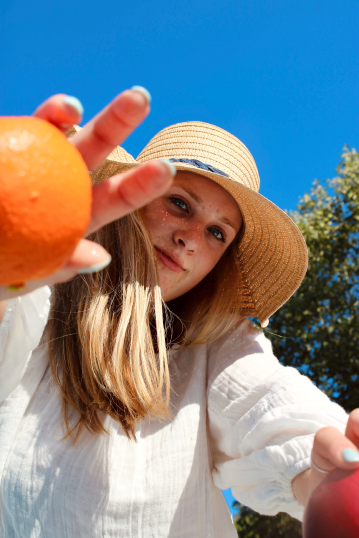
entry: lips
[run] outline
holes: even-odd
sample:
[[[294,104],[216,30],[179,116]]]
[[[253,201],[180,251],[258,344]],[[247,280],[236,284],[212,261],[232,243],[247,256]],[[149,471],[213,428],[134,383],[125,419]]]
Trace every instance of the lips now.
[[[168,251],[159,248],[155,246],[155,248],[157,256],[162,263],[169,269],[175,272],[180,272],[185,270],[182,264],[180,259],[176,256]]]

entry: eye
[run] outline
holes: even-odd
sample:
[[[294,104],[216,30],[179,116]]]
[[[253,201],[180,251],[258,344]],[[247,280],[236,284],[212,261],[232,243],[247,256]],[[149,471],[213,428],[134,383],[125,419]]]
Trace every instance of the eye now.
[[[213,227],[209,227],[208,230],[216,239],[223,242],[224,244],[226,241],[226,239],[222,231],[217,228]]]
[[[173,196],[169,198],[172,204],[185,211],[188,213],[189,211],[187,204],[181,199],[176,197],[173,197]]]

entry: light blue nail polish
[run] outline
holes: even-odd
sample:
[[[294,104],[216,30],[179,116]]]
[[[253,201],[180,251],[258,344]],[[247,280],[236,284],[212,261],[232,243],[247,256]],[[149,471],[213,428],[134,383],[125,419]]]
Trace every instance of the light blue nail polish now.
[[[356,450],[349,448],[345,449],[344,449],[342,454],[345,461],[350,462],[358,462],[359,460],[359,454]]]
[[[177,172],[176,168],[173,163],[169,160],[165,158],[160,158],[159,160],[168,166],[171,172],[172,176],[175,176]]]
[[[95,265],[85,268],[82,269],[77,272],[80,274],[87,274],[97,272],[105,268],[111,262],[112,258],[110,255],[105,261]]]
[[[131,90],[137,91],[143,94],[149,103],[151,103],[152,99],[151,95],[147,89],[141,86],[136,86],[136,85],[132,87]]]
[[[77,111],[81,116],[82,118],[84,111],[83,107],[81,103],[76,97],[70,96],[66,96],[63,102],[71,106],[77,110]]]

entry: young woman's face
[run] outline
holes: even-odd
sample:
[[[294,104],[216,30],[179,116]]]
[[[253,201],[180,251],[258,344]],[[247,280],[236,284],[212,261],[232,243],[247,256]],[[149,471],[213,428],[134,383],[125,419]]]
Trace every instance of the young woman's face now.
[[[159,278],[163,298],[166,302],[181,296],[197,285],[214,267],[235,237],[242,224],[242,217],[237,203],[227,191],[211,180],[199,175],[188,172],[178,172],[170,189],[165,195],[147,205],[145,211],[157,257]]]

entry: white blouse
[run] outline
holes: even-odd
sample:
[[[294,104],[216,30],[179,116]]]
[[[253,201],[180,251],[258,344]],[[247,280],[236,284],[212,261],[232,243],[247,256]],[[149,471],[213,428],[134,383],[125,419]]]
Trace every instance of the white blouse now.
[[[74,447],[69,440],[61,441],[64,434],[60,394],[50,377],[45,346],[38,347],[49,313],[51,288],[44,287],[24,296],[9,300],[0,331],[0,538],[98,538],[103,537],[152,538],[235,538],[237,534],[221,490],[231,488],[234,498],[262,514],[274,515],[283,511],[302,521],[303,508],[294,497],[291,482],[295,476],[309,468],[314,434],[323,426],[332,425],[344,433],[348,416],[340,406],[334,403],[307,378],[291,367],[283,367],[273,355],[270,341],[246,319],[231,334],[210,344],[170,352],[169,357],[173,374],[171,403],[174,419],[163,422],[145,420],[137,427],[137,442],[129,441],[119,424],[108,415],[100,415],[110,435],[94,435],[85,430]]]

